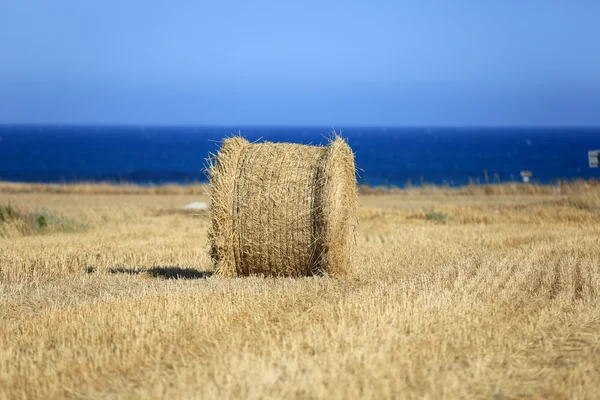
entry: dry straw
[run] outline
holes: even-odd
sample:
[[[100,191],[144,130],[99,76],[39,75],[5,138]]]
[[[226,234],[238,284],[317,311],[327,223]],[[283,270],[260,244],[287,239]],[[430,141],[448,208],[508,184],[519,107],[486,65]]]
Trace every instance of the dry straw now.
[[[341,137],[334,135],[327,146],[310,146],[297,144],[268,142],[252,144],[239,136],[225,139],[217,155],[212,158],[209,174],[211,183],[212,220],[209,235],[211,254],[218,275],[231,277],[256,274],[272,276],[305,276],[317,274],[340,274],[349,268],[355,243],[354,232],[356,226],[357,196],[354,156],[349,146]]]

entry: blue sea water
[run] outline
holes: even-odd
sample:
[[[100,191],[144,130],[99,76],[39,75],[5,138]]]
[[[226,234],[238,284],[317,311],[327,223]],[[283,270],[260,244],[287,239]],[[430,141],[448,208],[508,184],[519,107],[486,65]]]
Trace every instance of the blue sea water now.
[[[238,131],[250,140],[288,141],[309,144],[326,143],[331,131],[328,127],[163,127],[51,126],[5,126],[0,126],[0,181],[43,182],[104,181],[155,184],[171,182],[184,183],[206,180],[204,169],[209,152],[217,152],[219,140]],[[499,178],[500,182],[519,181],[521,170],[532,170],[534,182],[551,183],[559,179],[600,178],[600,169],[591,169],[588,165],[588,150],[600,149],[600,129],[462,128],[395,128],[349,127],[341,130],[355,152],[360,184],[405,186],[409,180],[413,185],[422,183],[457,186],[467,184],[470,179],[483,181],[486,170],[491,183]]]

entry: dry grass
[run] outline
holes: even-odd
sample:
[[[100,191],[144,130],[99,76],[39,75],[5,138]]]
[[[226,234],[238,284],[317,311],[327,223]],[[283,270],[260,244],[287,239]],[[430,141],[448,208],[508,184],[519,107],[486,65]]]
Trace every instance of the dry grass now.
[[[565,398],[596,398],[600,380],[600,189],[592,187],[567,193],[459,194],[403,192],[361,196],[357,264],[345,278],[255,278],[227,279],[211,277],[206,234],[209,221],[176,210],[192,200],[208,200],[202,195],[153,195],[143,192],[129,196],[90,191],[61,193],[0,193],[0,206],[10,203],[24,215],[44,211],[83,224],[84,231],[23,232],[8,228],[10,234],[0,239],[0,398],[199,398]]]
[[[114,183],[87,183],[89,182],[75,183],[47,184],[41,183],[28,183],[0,182],[0,193],[9,193],[13,194],[32,193],[73,194],[99,195],[108,194],[131,195],[150,194],[173,195],[201,195],[206,194],[207,190],[206,185],[199,183],[184,185],[171,184],[142,186],[133,184],[125,183],[118,184]]]
[[[471,183],[468,185],[456,187],[451,187],[447,185],[438,186],[434,185],[410,186],[403,189],[396,187],[378,187],[360,186],[361,194],[368,195],[377,195],[393,193],[409,196],[419,195],[438,196],[503,196],[526,195],[566,195],[576,193],[580,194],[590,192],[594,193],[598,192],[600,185],[600,181],[593,179],[585,180],[579,179],[571,181],[559,181],[552,185],[545,185],[514,182],[502,183],[479,184]]]

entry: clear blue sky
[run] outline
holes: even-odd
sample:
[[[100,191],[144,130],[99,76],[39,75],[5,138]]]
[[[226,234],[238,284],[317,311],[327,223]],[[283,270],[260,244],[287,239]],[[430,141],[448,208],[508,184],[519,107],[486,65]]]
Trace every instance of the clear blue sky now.
[[[510,126],[520,125],[565,126],[569,125],[600,126],[600,0],[443,1],[252,1],[24,0],[3,0],[0,5],[0,123],[131,124],[249,124],[350,126],[361,125],[437,126],[441,125]]]

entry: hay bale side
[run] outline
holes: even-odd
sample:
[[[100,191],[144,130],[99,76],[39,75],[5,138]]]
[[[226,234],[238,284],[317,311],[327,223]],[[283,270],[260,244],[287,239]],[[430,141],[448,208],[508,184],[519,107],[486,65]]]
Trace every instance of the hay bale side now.
[[[353,250],[356,221],[357,195],[353,152],[342,138],[335,137],[327,147],[280,143],[267,143],[251,144],[240,137],[225,140],[210,169],[212,210],[212,222],[209,234],[212,258],[218,275],[229,276],[260,274],[274,276],[303,276],[327,273],[341,274],[349,267]]]

